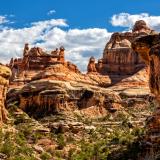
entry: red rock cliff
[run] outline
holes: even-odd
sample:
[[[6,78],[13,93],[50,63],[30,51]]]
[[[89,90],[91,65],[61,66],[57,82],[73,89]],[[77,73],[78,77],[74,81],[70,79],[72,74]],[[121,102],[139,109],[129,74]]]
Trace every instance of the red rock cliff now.
[[[64,47],[60,47],[60,48],[53,51],[50,52],[52,53],[47,53],[47,52],[38,47],[34,47],[30,49],[28,44],[25,44],[24,49],[23,56],[22,58],[14,59],[12,58],[10,62],[9,66],[11,69],[13,74],[12,75],[10,83],[14,85],[22,85],[32,80],[33,77],[47,68],[51,66],[59,65],[63,65],[66,68],[72,72],[76,73],[80,73],[80,72],[77,67],[77,66],[70,62],[65,61],[65,55],[64,51],[65,51]]]
[[[136,52],[132,50],[131,45],[132,41],[137,37],[143,35],[147,35],[153,32],[147,25],[144,21],[140,20],[141,21],[137,21],[134,26],[132,32],[128,32],[120,33],[118,32],[113,34],[110,39],[108,43],[106,45],[104,50],[102,59],[100,59],[96,65],[97,69],[98,72],[102,74],[106,74],[131,75],[136,72],[143,68],[145,65],[140,56]],[[88,72],[90,72],[89,69]]]
[[[158,34],[154,34],[152,35],[144,36],[136,39],[132,44],[132,48],[141,55],[141,56],[149,67],[149,84],[151,92],[154,94],[158,102],[157,107],[152,116],[148,118],[148,123],[147,128],[148,126],[147,141],[148,141],[153,145],[149,146],[151,147],[150,152],[155,153],[160,150],[160,146],[159,148],[160,142],[160,99],[160,35]]]

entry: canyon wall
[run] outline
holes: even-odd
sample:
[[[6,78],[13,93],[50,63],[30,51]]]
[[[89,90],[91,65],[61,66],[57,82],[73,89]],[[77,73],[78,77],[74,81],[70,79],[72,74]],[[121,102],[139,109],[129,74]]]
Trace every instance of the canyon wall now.
[[[153,115],[148,118],[147,123],[148,133],[147,131],[146,139],[149,143],[150,144],[149,149],[151,155],[151,152],[156,154],[160,149],[159,145],[160,139],[160,95],[160,35],[158,34],[154,34],[152,35],[144,36],[136,39],[132,44],[132,48],[141,55],[141,56],[149,67],[149,86],[152,94],[154,94],[157,101],[157,107],[154,112]]]
[[[135,73],[146,66],[144,62],[137,52],[133,51],[131,47],[131,44],[133,40],[137,37],[150,34],[151,33],[156,32],[152,30],[151,30],[143,20],[141,20],[136,22],[131,32],[127,32],[119,33],[120,32],[113,33],[109,41],[106,45],[103,53],[103,57],[101,59],[100,58],[96,64],[95,62],[96,70],[97,72],[101,74],[114,75],[131,75]],[[88,70],[89,73],[93,71],[89,70]]]

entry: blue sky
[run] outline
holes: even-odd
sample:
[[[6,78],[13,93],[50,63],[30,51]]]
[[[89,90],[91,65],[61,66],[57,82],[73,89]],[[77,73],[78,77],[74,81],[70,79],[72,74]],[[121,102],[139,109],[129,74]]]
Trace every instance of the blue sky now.
[[[31,22],[53,18],[63,18],[67,20],[69,24],[70,28],[86,28],[90,27],[107,28],[110,32],[118,29],[114,28],[109,22],[112,15],[124,12],[132,14],[148,13],[152,15],[158,15],[160,10],[160,0],[1,0],[0,15],[12,15],[16,16],[12,18],[15,22],[15,24],[11,24],[15,27],[22,27]],[[49,16],[48,17],[47,13],[47,12],[51,10],[55,10],[57,12]]]
[[[7,63],[11,57],[19,57],[22,55],[23,45],[25,42],[29,42],[31,46],[39,46],[47,50],[50,50],[63,44],[66,49],[66,58],[71,61],[77,64],[82,71],[85,71],[88,59],[92,55],[96,57],[97,59],[102,57],[103,50],[106,43],[109,39],[112,33],[112,32],[119,31],[130,30],[136,20],[143,19],[153,28],[159,31],[160,29],[160,0],[87,0],[1,0],[0,13],[0,62]]]

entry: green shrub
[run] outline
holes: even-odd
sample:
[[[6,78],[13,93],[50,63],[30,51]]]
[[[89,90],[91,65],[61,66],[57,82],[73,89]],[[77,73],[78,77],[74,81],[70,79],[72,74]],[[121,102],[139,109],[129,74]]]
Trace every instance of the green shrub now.
[[[64,140],[64,135],[62,134],[58,134],[57,137],[58,149],[63,149],[66,145],[65,138]]]
[[[26,139],[23,132],[19,132],[16,136],[16,143],[20,145],[24,145],[26,143]]]
[[[52,157],[51,156],[49,153],[45,152],[41,154],[40,157],[42,160],[48,160]]]
[[[33,152],[32,148],[31,148],[26,145],[21,146],[17,147],[16,152],[16,154],[21,154],[29,156],[31,156]]]
[[[70,159],[73,160],[106,160],[107,157],[109,153],[109,150],[106,145],[107,144],[105,140],[98,140],[94,143],[89,143],[84,140],[82,140],[81,143],[81,151],[77,153],[75,150],[71,150],[69,153]]]
[[[32,134],[32,137],[35,143],[44,136],[42,133],[40,133],[36,132]]]
[[[35,160],[35,157],[31,156],[25,156],[19,155],[21,156],[15,156],[10,159],[11,160]]]
[[[14,138],[12,134],[8,132],[7,132],[2,136],[4,136],[3,140],[4,140],[3,144],[2,142],[0,148],[0,152],[5,154],[6,155],[8,156],[6,157],[12,157],[10,156],[14,155],[16,149],[15,144],[13,141],[13,137]]]

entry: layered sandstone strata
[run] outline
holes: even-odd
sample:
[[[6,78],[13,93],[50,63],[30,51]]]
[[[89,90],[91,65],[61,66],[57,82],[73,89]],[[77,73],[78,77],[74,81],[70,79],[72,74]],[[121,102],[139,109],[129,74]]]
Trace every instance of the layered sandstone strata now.
[[[27,83],[19,86],[14,85],[10,85],[10,90],[7,99],[8,99],[7,103],[11,104],[15,102],[19,104],[17,105],[32,116],[38,117],[45,116],[49,114],[58,114],[66,112],[74,113],[76,111],[86,114],[90,116],[103,116],[110,112],[114,112],[123,108],[123,101],[120,97],[128,97],[131,99],[139,98],[144,100],[149,96],[149,92],[146,86],[146,77],[141,76],[146,73],[145,69],[135,74],[130,77],[125,79],[119,83],[114,87],[114,86],[107,88],[111,83],[109,77],[97,74],[81,74],[72,72],[62,64],[58,64],[46,68],[40,72],[34,75],[31,80]],[[138,88],[141,87],[141,89]]]
[[[27,84],[19,90],[13,90],[8,93],[8,99],[11,104],[11,101],[18,101],[19,107],[30,115],[39,118],[49,115],[62,114],[65,112],[70,112],[70,114],[76,110],[87,115],[91,117],[96,117],[100,116],[105,115],[108,111],[113,112],[121,108],[121,100],[120,96],[113,91],[99,87],[91,85],[83,84],[75,82],[55,80],[40,79],[40,80],[33,81]]]
[[[137,52],[140,54],[140,55],[149,66],[149,84],[151,92],[155,95],[158,101],[160,101],[160,66],[160,35],[158,34],[153,34],[155,35],[150,35],[141,37],[136,39],[132,44],[132,48]]]
[[[159,151],[160,150],[159,146],[160,142],[160,35],[158,34],[153,34],[155,35],[150,35],[141,37],[136,39],[132,44],[132,48],[137,52],[139,53],[146,63],[147,64],[149,65],[149,86],[151,91],[155,96],[158,102],[157,107],[152,116],[148,118],[148,123],[147,127],[148,127],[147,141],[151,142],[150,145],[151,148],[150,151],[155,153]]]
[[[9,83],[9,77],[11,76],[11,72],[9,68],[1,64],[0,65],[0,123],[1,123],[7,119],[7,112],[5,108],[5,103],[7,90]]]
[[[84,108],[89,108],[98,114],[104,114],[108,109],[113,111],[120,108],[118,104],[116,105],[111,103],[105,108],[105,102],[110,101],[106,94],[110,95],[108,90],[104,91],[101,87],[105,87],[111,84],[110,78],[106,75],[107,76],[87,74],[82,74],[78,69],[76,65],[72,64],[71,62],[67,62],[64,58],[64,49],[62,46],[59,50],[57,49],[49,54],[41,49],[36,47],[29,49],[28,44],[25,44],[23,58],[18,60],[14,60],[12,59],[9,65],[13,73],[13,75],[10,80],[10,91],[8,94],[8,104],[17,101],[19,105],[19,107],[31,115],[34,115],[35,117],[44,116],[49,114],[62,113],[65,111],[80,110]],[[117,99],[121,97],[111,94],[116,97],[112,99]]]
[[[109,41],[106,45],[104,50],[102,59],[98,60],[98,63],[95,64],[97,72],[101,73],[102,74],[107,74],[112,75],[110,74],[119,75],[131,75],[146,66],[137,52],[133,51],[131,47],[131,44],[133,40],[137,37],[144,35],[147,35],[154,32],[155,31],[151,30],[143,20],[141,20],[136,22],[131,32],[127,32],[121,33],[117,32],[112,35]],[[88,72],[91,72],[89,69]]]
[[[9,64],[9,68],[10,67],[12,71],[12,75],[10,83],[12,84],[23,85],[23,84],[28,82],[31,81],[32,77],[33,77],[38,73],[39,73],[47,68],[51,66],[58,65],[62,65],[70,71],[76,73],[80,73],[80,72],[77,67],[77,66],[70,62],[65,61],[65,55],[64,51],[65,51],[64,47],[60,47],[60,48],[50,52],[50,53],[47,52],[42,50],[40,47],[34,47],[30,49],[28,44],[25,44],[24,49],[23,56],[22,58],[14,59],[12,58]]]

